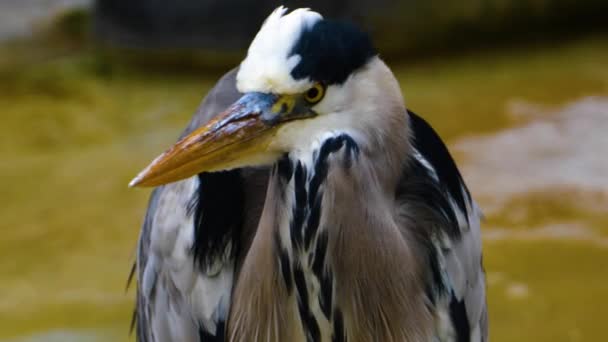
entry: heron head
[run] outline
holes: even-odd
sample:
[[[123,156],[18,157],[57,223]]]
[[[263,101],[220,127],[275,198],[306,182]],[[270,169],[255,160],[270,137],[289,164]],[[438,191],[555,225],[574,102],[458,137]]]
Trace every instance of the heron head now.
[[[357,139],[365,140],[387,113],[398,111],[405,112],[399,85],[388,68],[379,58],[367,34],[350,24],[323,19],[321,15],[308,9],[298,9],[288,13],[286,8],[280,6],[266,20],[252,42],[237,74],[237,88],[244,96],[208,123],[189,134],[156,159],[131,182],[130,186],[156,186],[183,179],[199,173],[272,164],[284,153],[306,151],[325,135],[336,132],[347,133]],[[383,121],[390,125],[390,119]]]

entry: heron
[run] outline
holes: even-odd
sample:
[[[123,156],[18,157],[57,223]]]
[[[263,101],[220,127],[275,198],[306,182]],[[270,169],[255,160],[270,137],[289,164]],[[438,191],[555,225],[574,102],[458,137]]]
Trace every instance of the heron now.
[[[328,19],[309,9],[288,10],[280,6],[265,20],[239,66],[226,74],[206,96],[181,138],[133,179],[129,186],[154,187],[139,239],[135,270],[137,285],[135,321],[137,339],[141,342],[180,341],[488,341],[487,311],[480,231],[481,214],[444,142],[426,121],[406,108],[398,81],[380,57],[367,33],[352,24]]]

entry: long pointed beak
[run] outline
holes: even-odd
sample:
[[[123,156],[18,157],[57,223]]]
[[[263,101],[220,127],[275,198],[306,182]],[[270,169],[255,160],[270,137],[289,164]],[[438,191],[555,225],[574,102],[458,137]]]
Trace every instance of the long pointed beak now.
[[[251,93],[244,96],[222,113],[203,126],[197,129],[179,141],[156,159],[130,182],[129,186],[156,186],[173,182],[190,177],[204,171],[215,171],[227,166],[232,161],[248,153],[254,153],[253,149],[258,150],[264,147],[258,140],[254,145],[251,140],[257,140],[264,136],[270,135],[272,127],[264,122],[261,117],[274,104],[276,96],[259,93]]]
[[[268,154],[267,148],[278,127],[279,117],[287,117],[284,112],[287,108],[293,110],[293,101],[291,106],[284,105],[277,95],[261,93],[248,93],[222,113],[205,125],[197,129],[179,141],[156,159],[130,182],[129,187],[141,186],[145,187],[162,185],[184,179],[202,172],[219,171],[243,166],[257,156]]]

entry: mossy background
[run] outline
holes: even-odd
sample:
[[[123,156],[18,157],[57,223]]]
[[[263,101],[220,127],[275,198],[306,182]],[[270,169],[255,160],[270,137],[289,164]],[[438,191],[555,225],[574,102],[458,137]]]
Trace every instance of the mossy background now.
[[[225,66],[209,67],[209,61],[188,53],[168,60],[149,58],[140,52],[114,50],[91,40],[87,11],[67,12],[31,36],[0,42],[0,196],[0,341],[132,341],[128,334],[134,291],[124,289],[149,191],[128,189],[126,184],[143,166],[174,141],[209,88],[225,70]],[[593,28],[572,34],[556,34],[550,39],[517,40],[482,48],[454,49],[444,52],[388,59],[400,81],[408,106],[429,120],[453,149],[470,187],[484,209],[500,198],[507,204],[487,211],[484,225],[484,261],[488,274],[488,294],[491,341],[602,341],[608,308],[608,237],[606,213],[607,191],[604,187],[591,192],[566,183],[567,188],[537,190],[515,196],[482,188],[466,169],[475,155],[457,148],[462,140],[478,136],[492,136],[526,124],[527,120],[513,115],[513,102],[534,104],[540,118],[549,120],[552,112],[590,96],[608,98],[608,36]],[[582,225],[594,233],[591,237],[582,236],[525,235],[541,227],[559,224]],[[590,146],[600,159],[607,160],[605,146]],[[608,107],[596,109],[608,116]],[[590,207],[580,203],[597,203]]]

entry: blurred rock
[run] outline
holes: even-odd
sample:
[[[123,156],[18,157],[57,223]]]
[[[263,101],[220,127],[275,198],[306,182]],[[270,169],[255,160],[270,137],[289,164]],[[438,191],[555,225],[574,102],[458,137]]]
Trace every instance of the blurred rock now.
[[[0,41],[15,37],[30,35],[38,25],[69,9],[90,7],[94,0],[0,0]]]
[[[310,7],[328,17],[352,20],[370,31],[383,55],[397,55],[410,54],[419,51],[458,47],[461,42],[479,42],[492,43],[508,38],[519,40],[533,34],[542,34],[555,31],[569,33],[580,29],[587,30],[608,25],[604,15],[608,9],[608,1],[602,0],[429,0],[332,0],[287,1],[267,0],[176,0],[171,1],[151,0],[97,0],[95,10],[95,32],[105,42],[117,46],[131,48],[176,49],[199,49],[221,53],[243,51],[267,15],[278,5],[283,4],[290,8]]]

